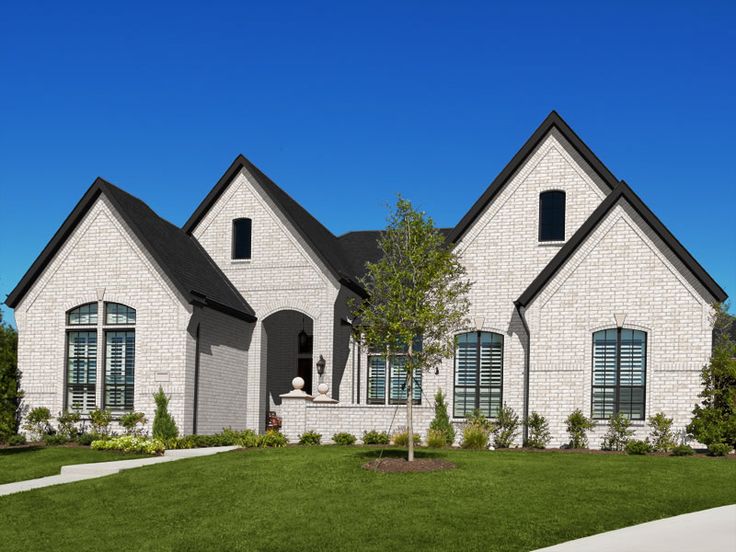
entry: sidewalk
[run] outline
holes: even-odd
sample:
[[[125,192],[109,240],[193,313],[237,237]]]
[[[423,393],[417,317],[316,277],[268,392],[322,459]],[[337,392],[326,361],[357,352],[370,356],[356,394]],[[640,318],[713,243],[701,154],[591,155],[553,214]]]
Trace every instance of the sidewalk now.
[[[163,456],[155,456],[148,458],[71,465],[62,467],[58,475],[0,485],[0,496],[2,496],[34,489],[112,475],[124,470],[150,465],[197,457],[208,456],[236,449],[236,446],[224,446],[222,447],[215,447],[175,450],[166,450]]]
[[[537,552],[662,552],[687,552],[700,550],[723,551],[736,551],[736,504],[672,517],[629,527],[575,540],[538,550]]]

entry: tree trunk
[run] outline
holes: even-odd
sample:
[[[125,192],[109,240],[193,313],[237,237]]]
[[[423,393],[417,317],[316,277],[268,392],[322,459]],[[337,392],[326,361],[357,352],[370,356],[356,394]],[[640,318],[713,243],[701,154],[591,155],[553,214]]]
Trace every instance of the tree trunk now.
[[[413,420],[413,375],[412,342],[409,347],[408,351],[407,374],[407,419],[408,441],[408,461],[411,462],[414,460],[414,443]]]

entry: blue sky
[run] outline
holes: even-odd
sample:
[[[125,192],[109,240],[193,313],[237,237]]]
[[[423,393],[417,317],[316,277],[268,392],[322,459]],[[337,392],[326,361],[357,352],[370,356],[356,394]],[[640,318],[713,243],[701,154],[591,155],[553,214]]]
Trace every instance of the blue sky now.
[[[387,205],[398,191],[432,214],[439,226],[453,226],[552,108],[558,111],[617,176],[625,179],[732,297],[736,294],[736,178],[733,166],[733,130],[736,123],[736,4],[732,2],[685,2],[545,3],[401,2],[378,3],[200,2],[195,4],[14,2],[4,6],[0,23],[0,299],[9,293],[98,174],[148,202],[161,216],[181,225],[238,153],[245,154],[334,232],[382,227]]]

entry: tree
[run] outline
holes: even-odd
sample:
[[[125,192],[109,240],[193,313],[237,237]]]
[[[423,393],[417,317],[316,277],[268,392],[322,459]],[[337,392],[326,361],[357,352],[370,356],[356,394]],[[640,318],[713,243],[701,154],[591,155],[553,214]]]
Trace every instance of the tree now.
[[[370,350],[382,351],[388,358],[393,353],[406,351],[405,373],[407,394],[408,461],[414,461],[413,423],[412,419],[414,376],[416,371],[427,371],[455,353],[454,334],[468,326],[467,313],[470,307],[467,295],[471,284],[465,277],[465,270],[458,257],[451,249],[426,213],[415,211],[410,202],[399,197],[394,209],[389,214],[387,227],[378,241],[382,256],[376,263],[367,263],[367,274],[361,280],[368,294],[367,298],[354,308],[356,336]]]
[[[174,420],[168,410],[169,398],[160,386],[159,390],[153,395],[156,406],[152,430],[153,437],[165,441],[178,437],[178,429]]]
[[[2,311],[0,311],[0,442],[17,433],[19,422],[18,414],[22,395],[20,388],[20,379],[21,375],[17,365],[17,348],[18,338],[16,330],[2,321]]]
[[[713,327],[714,344],[709,364],[704,367],[701,373],[703,389],[699,396],[703,399],[701,404],[695,406],[691,423],[687,427],[688,434],[705,445],[726,444],[732,448],[736,448],[736,344],[731,335],[731,329],[735,319],[727,313],[727,304],[714,304]]]
[[[448,406],[443,391],[438,389],[435,395],[435,415],[429,427],[430,431],[434,431],[443,437],[445,445],[452,445],[455,437],[455,431],[448,414]]]

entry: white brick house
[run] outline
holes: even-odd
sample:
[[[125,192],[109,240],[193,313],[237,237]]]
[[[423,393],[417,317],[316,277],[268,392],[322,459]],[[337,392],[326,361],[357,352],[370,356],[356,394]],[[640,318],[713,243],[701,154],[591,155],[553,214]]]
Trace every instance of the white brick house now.
[[[153,417],[152,393],[160,386],[171,396],[171,410],[183,433],[213,433],[227,426],[263,430],[269,411],[280,415],[289,438],[312,428],[329,438],[336,431],[361,432],[403,424],[406,396],[399,373],[401,359],[368,355],[352,338],[348,300],[365,294],[359,282],[366,261],[378,258],[377,231],[352,232],[337,238],[249,161],[239,155],[181,229],[161,219],[141,201],[98,178],[5,302],[14,309],[19,332],[19,361],[27,406],[47,406],[55,413],[68,409],[108,408],[117,414],[134,409]],[[554,111],[542,124],[454,228],[442,230],[463,261],[474,284],[471,293],[473,327],[459,335],[456,354],[435,371],[422,374],[414,424],[424,434],[433,414],[432,396],[439,387],[445,391],[456,423],[476,407],[492,417],[504,402],[522,416],[536,410],[550,420],[554,447],[567,442],[564,420],[577,407],[599,422],[590,443],[597,447],[609,416],[618,410],[630,416],[640,438],[646,434],[645,419],[659,410],[674,418],[678,429],[686,425],[700,389],[700,370],[711,352],[711,305],[727,296],[624,182],[617,179]],[[304,377],[308,393],[317,393],[317,383],[327,383],[329,396],[286,396],[296,375]]]

